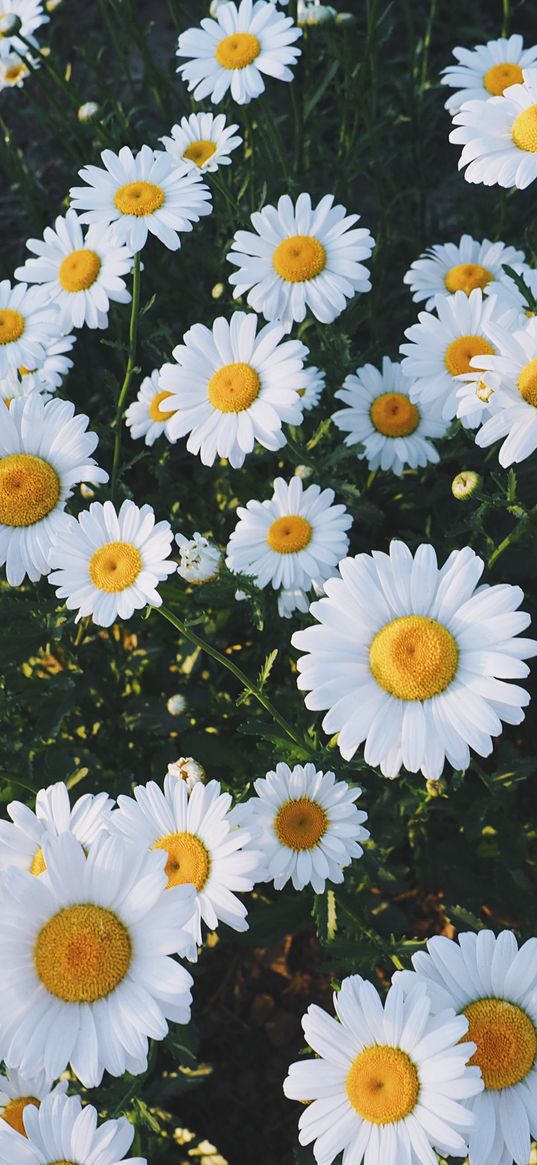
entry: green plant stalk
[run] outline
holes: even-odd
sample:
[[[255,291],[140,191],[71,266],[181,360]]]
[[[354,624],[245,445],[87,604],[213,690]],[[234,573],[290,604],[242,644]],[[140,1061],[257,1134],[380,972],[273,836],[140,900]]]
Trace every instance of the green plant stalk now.
[[[111,484],[111,497],[113,502],[115,496],[120,462],[122,421],[127,397],[135,367],[140,299],[140,251],[134,255],[131,311],[129,329],[129,342],[127,364],[124,378],[117,401],[114,423],[115,432]]]
[[[487,564],[488,569],[491,569],[502,554],[513,544],[518,541],[530,523],[537,518],[537,504],[524,516],[520,519],[518,524],[513,529],[492,552],[488,559]]]
[[[83,100],[74,92],[72,88],[58,72],[50,62],[47,54],[43,53],[41,49],[33,45],[23,36],[19,33],[18,38],[23,42],[29,53],[38,58],[49,76],[65,95],[77,110]],[[29,63],[26,57],[25,63]]]

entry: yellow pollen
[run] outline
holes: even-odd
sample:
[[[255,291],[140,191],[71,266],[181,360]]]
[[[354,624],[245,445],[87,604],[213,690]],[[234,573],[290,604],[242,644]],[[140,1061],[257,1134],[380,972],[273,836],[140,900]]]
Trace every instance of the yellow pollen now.
[[[327,259],[325,248],[316,237],[305,235],[296,235],[281,241],[274,251],[273,258],[273,266],[278,275],[284,280],[294,283],[303,282],[317,277],[325,268]]]
[[[483,998],[468,1005],[463,1012],[469,1023],[468,1033],[461,1042],[473,1041],[478,1048],[469,1063],[480,1067],[486,1090],[500,1090],[514,1086],[524,1079],[534,1065],[537,1055],[537,1033],[531,1018],[518,1006],[505,1000],[494,998]]]
[[[494,391],[487,383],[480,379],[476,384],[476,388],[475,390],[477,398],[483,403],[488,403],[492,396]]]
[[[8,408],[9,409],[14,398],[12,397],[5,397],[7,398],[2,398],[7,409]]]
[[[0,309],[0,345],[4,345],[18,340],[24,332],[25,328],[25,320],[23,315],[18,311],[8,308]]]
[[[310,543],[313,533],[312,525],[306,519],[298,515],[284,515],[273,522],[267,531],[267,542],[274,551],[281,554],[288,554],[303,550]]]
[[[527,403],[537,408],[537,358],[534,358],[525,365],[521,371],[518,380],[518,386],[520,394]]]
[[[43,853],[43,849],[39,848],[36,852],[32,860],[29,870],[30,873],[35,876],[40,876],[47,868]]]
[[[143,180],[128,183],[118,188],[114,196],[114,203],[116,207],[122,214],[142,217],[152,214],[163,206],[165,202],[165,194],[160,186]]]
[[[240,362],[225,365],[216,371],[209,380],[208,389],[209,400],[215,409],[225,413],[238,413],[248,408],[259,395],[261,384],[260,377],[254,368],[248,364]]]
[[[74,293],[86,290],[92,286],[98,277],[101,267],[101,259],[95,252],[89,249],[80,249],[73,252],[64,259],[60,266],[58,276],[62,288],[68,292]]]
[[[20,64],[18,65],[10,66],[5,69],[4,78],[8,83],[15,83],[19,80],[21,76],[26,74],[28,70],[24,64]]]
[[[396,698],[407,701],[427,700],[443,692],[455,677],[458,666],[458,649],[455,639],[444,625],[424,616],[410,615],[396,618],[384,626],[373,638],[369,651],[369,661],[371,672],[379,685]]]
[[[346,1078],[346,1091],[349,1102],[363,1120],[382,1126],[404,1120],[414,1109],[418,1101],[420,1086],[417,1068],[406,1052],[399,1048],[386,1045],[373,1045],[366,1048],[354,1059]]]
[[[486,73],[483,78],[483,84],[488,93],[494,96],[498,96],[503,95],[505,89],[512,85],[523,82],[523,72],[520,65],[507,62],[503,62],[491,67]]]
[[[27,1136],[23,1121],[23,1112],[28,1105],[40,1108],[40,1100],[32,1096],[25,1096],[10,1100],[1,1114],[1,1118],[12,1128],[17,1132],[23,1136]]]
[[[173,416],[176,410],[166,411],[162,410],[160,406],[164,400],[173,396],[173,393],[166,391],[162,391],[154,396],[149,405],[149,414],[152,420],[158,422],[163,422]]]
[[[297,852],[312,849],[317,845],[327,830],[329,823],[328,817],[322,806],[306,797],[290,800],[281,805],[274,820],[274,828],[279,841],[285,846]]]
[[[216,145],[213,141],[205,139],[201,139],[193,142],[187,147],[183,153],[183,157],[194,162],[198,167],[202,167],[207,160],[216,152]]]
[[[128,588],[134,583],[142,568],[142,558],[139,549],[132,544],[121,541],[111,541],[95,551],[90,560],[89,567],[89,576],[94,586],[100,590],[110,593],[118,593]]]
[[[470,373],[476,370],[470,362],[473,357],[484,354],[489,355],[494,354],[494,349],[488,341],[479,335],[464,335],[452,341],[446,349],[444,356],[445,364],[448,371],[452,377],[466,373]]]
[[[40,457],[31,454],[17,453],[0,459],[0,523],[12,527],[28,527],[42,520],[55,508],[60,497],[61,487],[58,475],[51,465]]]
[[[215,57],[219,64],[226,69],[241,69],[251,64],[259,55],[261,51],[261,44],[255,35],[245,32],[236,32],[220,40],[216,48]]]
[[[185,884],[193,884],[198,892],[202,890],[208,880],[210,869],[210,859],[208,851],[202,841],[192,833],[182,831],[164,836],[157,841],[151,848],[164,850],[169,856],[165,866],[165,872],[168,878],[167,888]]]
[[[30,374],[31,370],[30,370],[23,365],[18,366],[18,372],[21,378],[25,376]]]
[[[453,293],[459,290],[463,291],[469,296],[472,290],[479,288],[484,289],[493,278],[493,274],[484,267],[478,264],[470,263],[453,266],[447,273],[444,280],[447,290]]]
[[[537,152],[537,104],[533,104],[521,112],[515,119],[511,128],[512,139],[515,145],[521,150],[533,153]]]
[[[370,419],[376,430],[385,436],[392,438],[410,435],[415,431],[419,424],[420,416],[418,409],[404,394],[396,392],[388,392],[380,395],[373,401],[370,411]]]
[[[94,1002],[109,995],[125,977],[130,966],[132,951],[128,930],[111,910],[89,903],[67,906],[49,919],[38,933],[34,948],[34,963],[37,976],[50,994],[68,1003]]]

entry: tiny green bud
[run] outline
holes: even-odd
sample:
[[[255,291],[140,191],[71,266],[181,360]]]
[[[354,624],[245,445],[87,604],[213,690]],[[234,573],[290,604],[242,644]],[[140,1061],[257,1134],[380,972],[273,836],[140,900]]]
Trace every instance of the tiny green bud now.
[[[470,470],[464,470],[453,479],[451,488],[454,498],[461,501],[466,501],[473,495],[480,484],[481,478],[477,472]]]
[[[212,298],[216,300],[220,299],[224,291],[224,284],[221,282],[217,282],[213,287],[211,292]]]
[[[446,781],[442,778],[438,779],[428,779],[426,782],[427,791],[431,797],[443,796],[446,792],[447,786]]]
[[[78,120],[82,123],[89,123],[96,120],[98,117],[100,112],[100,108],[99,104],[93,101],[82,103],[78,110]]]

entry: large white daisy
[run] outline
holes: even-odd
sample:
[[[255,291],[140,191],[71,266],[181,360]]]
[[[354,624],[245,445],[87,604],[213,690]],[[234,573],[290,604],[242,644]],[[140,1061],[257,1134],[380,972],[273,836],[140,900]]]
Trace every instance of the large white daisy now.
[[[322,722],[326,734],[338,733],[340,753],[348,761],[365,740],[365,761],[393,778],[403,765],[411,772],[421,771],[427,779],[440,777],[446,758],[458,771],[468,768],[471,748],[484,757],[492,751],[492,738],[502,733],[502,723],[519,724],[530,698],[524,688],[504,681],[526,677],[529,668],[522,660],[537,653],[537,641],[515,637],[529,625],[531,616],[517,610],[524,596],[519,587],[504,584],[477,586],[485,564],[469,547],[453,552],[439,570],[433,546],[422,544],[413,556],[404,542],[392,541],[389,553],[360,554],[339,564],[340,576],[325,582],[326,596],[309,607],[319,624],[294,633],[291,643],[306,654],[298,660],[299,688],[308,692],[305,704],[311,709],[329,709]]]
[[[171,393],[167,407],[177,410],[168,423],[168,435],[173,441],[188,434],[187,448],[191,453],[199,454],[204,465],[212,465],[217,456],[227,458],[233,468],[240,468],[257,442],[272,452],[282,448],[286,441],[282,423],[301,424],[302,414],[299,393],[303,363],[309,350],[297,340],[283,342],[284,330],[280,324],[267,324],[256,334],[258,321],[256,315],[235,312],[229,322],[223,316],[216,319],[211,330],[200,323],[193,326],[172,353],[177,364],[165,364],[160,372],[160,388]]]
[[[459,243],[436,244],[414,261],[404,276],[404,283],[409,285],[414,302],[426,301],[425,306],[428,311],[434,309],[436,295],[449,296],[459,290],[469,295],[476,288],[494,292],[497,282],[507,279],[502,269],[503,265],[524,264],[525,257],[523,252],[501,242],[492,242],[488,239],[478,241],[465,234],[460,239]]]
[[[439,454],[428,438],[444,436],[448,423],[440,419],[438,404],[418,406],[409,399],[409,379],[404,377],[400,365],[383,356],[381,371],[369,363],[357,369],[355,373],[347,376],[341,389],[334,396],[344,402],[345,407],[332,415],[332,420],[338,428],[347,434],[343,442],[348,446],[363,445],[363,450],[357,454],[360,459],[366,458],[370,469],[390,470],[397,475],[402,475],[405,466],[414,469],[439,461]]]
[[[166,149],[175,161],[184,163],[188,162],[203,171],[214,172],[222,165],[229,165],[231,161],[230,153],[242,143],[243,138],[235,134],[240,127],[236,124],[226,125],[225,115],[205,112],[190,115],[182,118],[180,124],[175,124],[170,131],[170,135],[160,139]]]
[[[2,280],[0,284],[0,378],[5,377],[22,366],[30,370],[37,368],[45,358],[47,345],[59,336],[59,312],[56,306],[49,303],[42,289],[38,288],[28,288],[25,283],[11,285],[10,280]]]
[[[507,88],[523,81],[523,70],[537,64],[537,45],[525,49],[523,37],[518,34],[514,34],[506,38],[501,38],[477,45],[472,49],[457,47],[452,51],[457,63],[443,68],[441,83],[456,90],[445,103],[445,108],[453,114],[459,110],[464,103],[471,100],[483,102],[493,96],[501,96]]]
[[[40,876],[44,870],[43,840],[47,837],[70,831],[87,850],[100,832],[107,827],[114,801],[105,791],[97,794],[85,793],[71,807],[68,789],[62,781],[45,788],[40,789],[36,795],[35,812],[23,803],[16,801],[7,804],[7,811],[12,823],[0,821],[0,869],[15,866]]]
[[[314,208],[309,194],[301,193],[295,204],[287,194],[281,196],[276,207],[269,205],[250,215],[255,232],[239,230],[234,237],[233,247],[226,258],[239,269],[229,277],[235,298],[246,294],[248,304],[268,320],[280,320],[288,332],[294,323],[304,320],[308,306],[320,323],[331,323],[344,309],[357,292],[368,292],[371,287],[368,271],[364,264],[371,254],[375,242],[368,229],[352,229],[361,216],[355,214],[347,215],[344,206],[334,203],[334,195],[326,194]]]
[[[513,932],[503,930],[497,938],[491,930],[484,929],[477,933],[460,933],[457,942],[439,935],[428,940],[427,952],[419,952],[411,957],[415,970],[397,973],[395,978],[409,996],[425,988],[430,998],[433,1013],[441,1012],[446,1007],[453,1007],[469,1024],[467,1039],[472,1040],[476,1050],[470,1062],[481,1070],[485,1090],[469,1102],[476,1121],[469,1138],[469,1165],[526,1165],[530,1158],[531,1140],[537,1138],[537,938],[531,938],[519,948]]]
[[[65,599],[67,608],[77,610],[76,623],[84,616],[91,616],[94,623],[109,627],[117,618],[126,619],[146,605],[160,606],[163,602],[155,586],[176,571],[176,563],[169,559],[173,535],[168,521],[156,522],[153,509],[148,503],[139,508],[131,500],[125,500],[118,513],[110,501],[103,503],[93,502],[87,511],[82,511],[76,519],[66,514],[53,540],[49,553],[50,583],[57,588],[57,597]]]
[[[450,142],[463,145],[458,169],[466,167],[464,176],[468,182],[524,189],[537,178],[537,69],[524,70],[524,83],[510,86],[502,96],[492,97],[487,101],[473,100],[466,102],[453,119],[455,127],[449,135]]]
[[[469,1028],[467,1020],[449,1008],[433,1016],[430,1000],[424,990],[408,997],[400,985],[391,986],[383,1005],[373,984],[355,974],[343,980],[341,990],[333,995],[337,1020],[316,1005],[310,1005],[302,1021],[306,1040],[319,1059],[303,1059],[291,1065],[283,1088],[287,1097],[310,1102],[299,1119],[299,1141],[304,1145],[314,1142],[314,1156],[319,1165],[329,1165],[343,1149],[343,1165],[413,1165],[436,1165],[435,1149],[442,1155],[464,1156],[473,1119],[466,1103],[483,1089],[478,1069],[466,1065],[476,1046],[471,1043],[460,1043]]]
[[[149,233],[153,234],[169,249],[176,250],[181,246],[180,234],[192,230],[192,224],[211,212],[211,195],[198,170],[190,165],[178,166],[167,151],[155,151],[145,144],[136,156],[126,145],[117,154],[105,149],[101,155],[104,167],[86,166],[78,173],[87,185],[70,189],[71,206],[76,210],[83,211],[79,218],[82,223],[114,224],[115,233],[120,243],[125,243],[132,252],[138,252],[144,247]]]
[[[140,385],[136,400],[131,403],[125,412],[125,422],[134,440],[144,436],[146,446],[152,446],[158,437],[164,434],[170,439],[168,433],[168,424],[176,409],[168,409],[168,403],[172,393],[161,389],[159,370],[154,370],[151,374],[143,379]]]
[[[86,431],[88,417],[75,414],[74,406],[70,401],[52,400],[45,402],[38,391],[12,401],[9,409],[0,409],[0,564],[5,564],[8,582],[13,586],[19,586],[26,574],[32,582],[49,571],[48,554],[54,534],[63,517],[62,512],[75,484],[82,482],[106,482],[109,474],[98,467],[91,455],[97,444],[97,435]]]
[[[39,1108],[32,1106],[25,1112],[26,1141],[19,1137],[0,1140],[0,1165],[58,1165],[58,1161],[88,1165],[93,1165],[97,1162],[101,1165],[147,1165],[145,1158],[133,1157],[124,1160],[124,1156],[131,1144],[135,1133],[135,1127],[124,1117],[105,1121],[98,1126],[98,1110],[88,1103],[83,1106],[80,1096],[68,1096],[56,1092],[44,1099]]]
[[[27,46],[20,38],[20,34],[35,47],[38,47],[37,41],[33,35],[37,28],[48,22],[50,18],[45,12],[41,0],[0,0],[0,57],[5,57],[12,52],[20,53],[26,56],[28,51]],[[13,18],[18,18],[21,23],[16,32],[12,32]]]
[[[87,853],[73,835],[69,832],[44,840],[45,872],[38,878],[13,867],[3,873],[0,1023],[0,1053],[9,1067],[17,1067],[24,1075],[43,1070],[55,1078],[69,1065],[86,1087],[98,1086],[105,1070],[114,1076],[145,1071],[149,1038],[162,1039],[168,1032],[167,1019],[186,1024],[190,1019],[191,975],[169,956],[184,944],[183,927],[191,918],[194,895],[190,886],[177,886],[165,894],[164,855],[127,844],[121,837],[100,835]]]
[[[494,334],[496,352],[484,360],[483,380],[491,391],[489,408],[492,415],[486,420],[476,435],[476,443],[481,447],[486,447],[505,437],[498,453],[500,464],[504,467],[523,461],[537,449],[537,319],[531,318],[524,328],[511,332],[504,328],[497,328]]]
[[[23,1117],[28,1105],[39,1108],[42,1102],[47,1096],[65,1094],[67,1087],[67,1081],[62,1081],[54,1084],[54,1079],[41,1072],[30,1077],[21,1075],[17,1070],[8,1068],[4,1074],[0,1074],[0,1118],[5,1124],[0,1124],[0,1138],[5,1129],[10,1129],[26,1137]],[[14,1164],[10,1159],[10,1165]]]
[[[242,0],[238,6],[233,1],[219,7],[214,19],[207,17],[202,19],[200,28],[190,28],[180,35],[177,50],[177,57],[188,58],[177,70],[198,102],[209,95],[213,104],[218,104],[229,90],[233,101],[245,105],[265,91],[263,74],[288,82],[293,80],[292,67],[300,55],[300,50],[293,44],[302,34],[290,18],[277,11],[275,5],[264,0]]]

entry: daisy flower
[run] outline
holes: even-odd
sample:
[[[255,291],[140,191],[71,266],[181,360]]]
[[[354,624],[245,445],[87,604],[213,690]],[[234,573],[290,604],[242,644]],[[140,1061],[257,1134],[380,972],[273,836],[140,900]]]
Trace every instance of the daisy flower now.
[[[519,1165],[525,1165],[530,1159],[531,1140],[537,1137],[537,938],[531,938],[519,948],[512,932],[503,930],[497,938],[491,930],[483,929],[477,933],[461,933],[456,941],[438,935],[428,940],[427,949],[411,956],[415,970],[398,973],[394,977],[409,996],[425,988],[430,999],[433,1014],[451,1006],[469,1025],[465,1039],[473,1042],[475,1050],[470,1063],[481,1070],[485,1090],[471,1100],[469,1106],[475,1118],[469,1141],[469,1165],[511,1165],[512,1159]]]
[[[63,517],[62,512],[75,484],[82,482],[107,482],[108,474],[98,467],[91,455],[99,441],[94,433],[86,431],[89,418],[75,413],[74,405],[70,401],[52,400],[45,402],[37,391],[29,395],[13,400],[9,409],[0,409],[0,565],[5,564],[7,579],[11,586],[18,586],[26,576],[33,582],[49,571],[48,552],[57,528]]]
[[[319,402],[326,385],[326,373],[314,365],[303,369],[301,377],[302,384],[298,391],[301,401],[301,406],[304,412],[309,411],[316,407]]]
[[[407,997],[401,986],[391,986],[383,1005],[373,984],[355,974],[343,980],[340,992],[334,994],[335,1019],[315,1004],[310,1006],[302,1020],[306,1041],[319,1058],[303,1059],[291,1065],[283,1088],[288,1098],[310,1102],[299,1119],[299,1141],[303,1146],[314,1142],[314,1156],[319,1165],[329,1165],[343,1149],[345,1165],[405,1162],[405,1165],[433,1165],[435,1154],[465,1156],[468,1131],[474,1122],[466,1103],[483,1089],[478,1069],[466,1065],[476,1046],[470,1042],[461,1043],[468,1030],[468,1021],[449,1008],[433,1017],[431,1004],[424,990]]]
[[[11,373],[8,377],[0,381],[0,398],[8,409],[15,398],[26,397],[33,393],[39,393],[44,401],[50,400],[50,394],[45,392],[41,392],[40,386],[36,385],[33,373],[21,378],[15,373]]]
[[[222,563],[222,552],[198,532],[194,532],[192,539],[188,539],[180,533],[176,534],[175,539],[180,551],[180,558],[177,570],[179,575],[186,581],[192,585],[198,585],[214,580],[220,571]]]
[[[455,127],[448,136],[450,141],[464,146],[457,168],[466,168],[464,176],[468,182],[524,189],[537,178],[537,68],[524,71],[524,83],[511,85],[502,96],[492,97],[487,101],[473,100],[466,102],[453,119]]]
[[[438,409],[430,406],[422,408],[410,401],[408,380],[404,377],[400,365],[383,356],[382,371],[368,363],[346,378],[342,387],[335,395],[346,406],[332,415],[333,423],[347,435],[343,442],[350,447],[360,443],[364,449],[356,455],[361,459],[366,459],[370,470],[389,470],[401,477],[405,466],[414,469],[439,462],[439,454],[428,438],[444,436],[448,425],[438,417]]]
[[[340,315],[357,292],[368,292],[371,287],[368,270],[362,262],[370,257],[375,242],[367,228],[352,229],[361,217],[357,214],[347,215],[344,206],[334,203],[334,195],[326,194],[314,208],[309,194],[301,193],[294,205],[288,194],[281,196],[276,207],[269,205],[250,216],[255,232],[238,230],[234,237],[233,247],[226,258],[239,269],[230,275],[229,281],[234,287],[234,298],[247,294],[247,303],[268,320],[280,320],[288,332],[294,323],[303,321],[308,307],[321,323],[330,323]]]
[[[523,329],[511,332],[504,328],[498,328],[495,333],[496,354],[487,358],[484,362],[485,370],[482,374],[486,385],[491,391],[489,406],[492,415],[487,419],[476,435],[476,445],[487,447],[500,439],[505,438],[499,452],[499,461],[504,468],[527,459],[537,448],[537,319],[530,319]]]
[[[189,793],[197,783],[205,783],[206,779],[206,772],[202,765],[192,757],[181,757],[176,761],[167,765],[167,773],[170,777],[183,781]]]
[[[114,801],[104,792],[96,794],[84,793],[71,807],[68,789],[62,781],[39,790],[36,797],[35,812],[23,803],[14,800],[6,807],[12,823],[0,821],[0,870],[14,865],[37,876],[44,872],[43,842],[45,838],[67,832],[72,833],[87,851],[99,833],[107,828]]]
[[[167,151],[176,162],[189,163],[196,166],[203,171],[214,172],[222,165],[229,165],[231,161],[230,155],[243,141],[242,137],[234,135],[239,128],[237,124],[226,125],[226,118],[223,114],[216,115],[205,112],[183,117],[180,123],[173,126],[170,132],[171,136],[160,139]]]
[[[50,18],[44,11],[41,0],[0,0],[0,57],[9,56],[13,51],[27,55],[27,45],[20,39],[21,35],[34,46],[38,48],[38,43],[33,34],[37,28],[48,22]]]
[[[0,999],[0,1048],[7,1067],[17,1066],[23,1075],[43,1071],[56,1078],[69,1065],[85,1087],[98,1086],[105,1070],[114,1076],[143,1073],[147,1066],[148,1037],[161,1040],[168,1032],[167,1018],[180,1023],[189,1022],[192,978],[171,956],[186,939],[181,928],[189,921],[193,907],[193,889],[178,885],[165,895],[164,855],[126,844],[121,837],[100,835],[87,854],[71,832],[44,841],[45,872],[38,878],[15,868],[4,871],[2,886],[2,993]],[[30,1136],[31,1109],[24,1119]]]
[[[470,50],[463,47],[457,47],[452,51],[457,63],[443,68],[441,83],[457,90],[445,102],[445,108],[452,114],[458,111],[464,103],[471,100],[484,102],[492,97],[502,96],[506,88],[523,81],[523,70],[537,63],[537,45],[524,50],[524,42],[522,36],[515,34],[507,38],[501,38],[481,44]]]
[[[79,218],[82,223],[114,224],[114,232],[120,244],[125,243],[131,252],[138,252],[145,246],[149,232],[156,236],[169,250],[176,250],[181,246],[180,234],[192,230],[192,224],[211,212],[211,195],[198,170],[188,165],[178,166],[167,151],[155,151],[145,144],[135,157],[126,145],[116,154],[106,149],[100,154],[105,167],[85,166],[78,174],[88,185],[70,189],[71,206],[76,210],[83,211]]]
[[[144,378],[141,383],[136,400],[131,403],[125,412],[125,421],[134,440],[144,436],[146,446],[152,446],[158,437],[164,434],[168,437],[168,423],[176,410],[169,410],[166,403],[170,398],[172,393],[162,390],[160,383],[160,375],[159,370],[154,370],[149,376]]]
[[[177,70],[197,101],[209,96],[214,104],[219,104],[229,89],[232,99],[239,104],[247,104],[266,90],[263,74],[288,82],[294,80],[291,69],[300,55],[300,50],[293,45],[302,34],[290,18],[277,11],[275,5],[264,0],[241,0],[239,6],[232,2],[219,7],[214,19],[206,18],[202,19],[200,28],[190,28],[179,36],[177,51],[177,57],[188,58]]]
[[[0,1074],[0,1117],[5,1123],[6,1129],[12,1129],[26,1138],[23,1115],[28,1105],[39,1108],[43,1100],[50,1095],[64,1095],[67,1089],[67,1082],[59,1082],[54,1085],[54,1080],[43,1072],[29,1077],[23,1076],[17,1070],[7,1068],[5,1074]],[[4,1125],[0,1125],[0,1136],[4,1130]],[[11,1159],[9,1165],[13,1165]]]
[[[135,1127],[125,1117],[105,1121],[101,1125],[97,1124],[98,1112],[92,1105],[86,1104],[82,1107],[81,1097],[55,1093],[46,1097],[40,1107],[30,1106],[25,1115],[27,1140],[11,1138],[0,1141],[0,1165],[56,1165],[59,1160],[66,1161],[72,1158],[79,1165],[92,1165],[96,1160],[101,1165],[147,1165],[145,1159],[140,1157],[130,1158],[123,1162],[124,1155],[131,1144],[135,1133]]]
[[[309,608],[319,624],[294,633],[291,643],[306,654],[298,660],[299,688],[308,692],[305,705],[312,710],[328,709],[321,726],[328,735],[338,733],[340,754],[349,761],[364,741],[366,764],[380,767],[384,776],[395,777],[403,764],[409,772],[421,771],[426,778],[439,778],[446,759],[457,771],[468,768],[471,748],[482,757],[492,752],[492,738],[502,733],[502,723],[521,724],[529,697],[524,688],[504,681],[526,677],[529,668],[522,660],[537,653],[537,641],[515,637],[529,625],[530,616],[517,610],[524,596],[521,588],[505,584],[477,586],[485,564],[469,547],[453,552],[439,570],[433,546],[420,545],[414,556],[403,542],[392,541],[389,553],[358,554],[339,563],[340,576],[325,582],[326,596]]]
[[[89,615],[98,626],[111,626],[116,619],[129,619],[134,612],[148,605],[159,606],[163,602],[155,586],[176,571],[176,565],[169,557],[173,535],[168,521],[156,522],[153,509],[147,503],[140,508],[127,498],[117,514],[112,502],[93,502],[87,511],[82,511],[77,519],[66,514],[49,552],[50,583],[57,588],[56,595],[65,600],[68,609],[77,611],[76,622]]]
[[[256,795],[241,806],[244,823],[251,821],[256,831],[256,843],[262,849],[267,869],[266,881],[273,881],[276,889],[281,890],[291,878],[295,890],[301,890],[310,883],[316,893],[324,893],[326,882],[343,883],[343,868],[364,854],[361,843],[369,837],[369,831],[362,826],[368,815],[355,806],[362,789],[349,787],[346,782],[336,780],[335,773],[316,771],[315,764],[297,765],[291,770],[286,763],[278,763],[275,769],[253,783]]]
[[[9,402],[15,397],[27,395],[32,392],[40,392],[46,400],[61,385],[66,374],[73,367],[73,360],[65,354],[71,351],[77,338],[73,335],[56,337],[46,345],[44,360],[32,371],[21,365],[16,371],[12,371],[5,379],[0,380],[0,395]]]
[[[27,239],[26,247],[38,257],[28,259],[24,265],[16,269],[15,274],[17,278],[41,285],[48,301],[59,306],[59,327],[64,334],[73,327],[106,328],[110,301],[128,303],[131,297],[121,276],[131,272],[133,260],[129,249],[117,242],[113,228],[102,224],[92,225],[84,234],[78,216],[71,208],[64,217],[60,216],[56,219],[54,229],[46,227],[43,239]]]
[[[44,361],[47,344],[59,336],[59,315],[57,307],[49,304],[46,296],[41,288],[28,288],[25,283],[11,285],[10,280],[2,280],[0,284],[0,379],[5,377],[22,366],[31,371]]]
[[[277,597],[277,605],[278,613],[281,618],[290,618],[297,611],[304,613],[308,612],[310,604],[310,599],[308,592],[298,587],[293,588],[281,588]],[[239,601],[248,597],[242,592],[236,592],[235,598]],[[316,588],[314,585],[314,590],[316,594],[324,592],[322,587]]]
[[[235,312],[229,322],[223,317],[216,318],[211,330],[200,323],[193,326],[172,353],[177,364],[165,364],[160,372],[160,388],[172,393],[168,406],[177,410],[168,425],[168,436],[174,441],[188,434],[187,448],[190,453],[199,454],[204,465],[212,465],[217,456],[227,458],[233,468],[240,468],[257,442],[271,451],[279,450],[287,442],[281,426],[284,422],[297,425],[301,423],[302,413],[299,394],[303,363],[309,350],[297,340],[283,342],[284,330],[280,324],[268,324],[256,335],[258,322],[256,315]]]
[[[230,794],[221,792],[220,782],[213,780],[205,785],[198,781],[189,793],[186,782],[169,773],[165,778],[163,791],[154,781],[134,789],[134,797],[118,796],[118,807],[111,819],[112,828],[145,849],[163,851],[166,855],[165,871],[168,878],[168,888],[189,885],[195,893],[195,909],[176,949],[191,961],[197,961],[197,948],[202,942],[201,921],[205,922],[210,930],[215,930],[221,920],[237,932],[248,930],[247,909],[235,893],[250,891],[261,872],[261,854],[248,846],[252,839],[251,830],[237,827]]]
[[[493,281],[506,279],[502,268],[504,264],[524,263],[525,256],[523,252],[501,242],[495,242],[485,239],[480,242],[467,235],[463,235],[458,243],[437,244],[431,247],[414,262],[404,276],[404,283],[409,285],[414,302],[426,300],[425,307],[429,311],[434,308],[437,295],[447,296],[461,290],[468,295],[475,289],[494,291],[496,285]]]
[[[0,91],[7,88],[22,87],[26,78],[29,74],[30,70],[26,62],[19,57],[16,53],[11,53],[3,58],[0,54]],[[31,61],[34,68],[39,67],[38,62]],[[2,44],[2,40],[0,36],[0,45]]]

